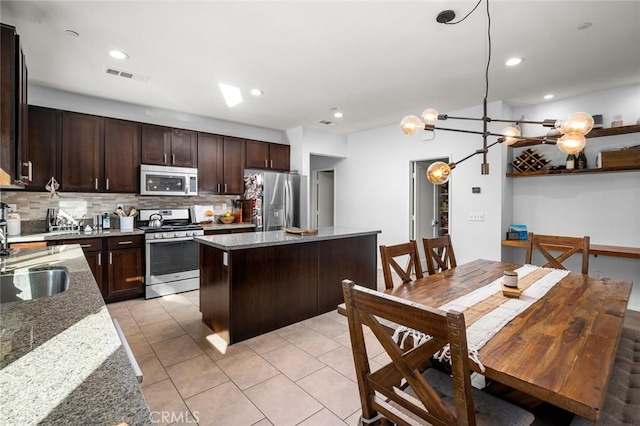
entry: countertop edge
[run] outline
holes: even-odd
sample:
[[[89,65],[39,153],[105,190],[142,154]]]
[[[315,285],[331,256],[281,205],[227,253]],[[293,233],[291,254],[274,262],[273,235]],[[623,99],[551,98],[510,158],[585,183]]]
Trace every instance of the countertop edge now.
[[[340,228],[339,233],[323,234],[321,230],[317,235],[299,235],[286,233],[285,231],[276,231],[260,232],[226,235],[219,235],[196,237],[194,241],[225,251],[230,251],[266,247],[305,243],[357,237],[371,235],[378,235],[382,230],[368,230],[358,229]],[[262,236],[263,238],[269,236],[278,236],[285,239],[269,239],[261,241],[250,240],[251,236]]]

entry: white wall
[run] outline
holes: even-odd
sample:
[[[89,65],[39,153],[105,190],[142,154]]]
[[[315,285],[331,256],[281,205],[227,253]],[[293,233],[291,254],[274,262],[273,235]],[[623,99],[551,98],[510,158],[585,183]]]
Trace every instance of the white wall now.
[[[513,222],[526,224],[529,230],[536,233],[580,236],[589,234],[592,243],[610,245],[640,247],[640,172],[636,171],[608,173],[529,177],[512,179],[513,191]],[[583,111],[592,114],[603,114],[605,127],[609,127],[613,115],[621,115],[626,124],[634,124],[640,117],[640,85],[634,85],[533,106],[514,109],[514,118],[524,114],[529,119],[563,118],[572,112]],[[633,280],[635,285],[629,305],[631,309],[640,310],[640,260],[615,258],[602,256],[590,257],[590,273],[598,273],[604,276]],[[638,133],[625,135],[587,139],[586,153],[590,167],[594,166],[593,161],[598,150],[605,148],[640,144]],[[567,156],[553,146],[535,147],[555,164],[561,164]],[[521,262],[524,257],[524,249],[505,249],[511,252],[505,254],[506,258]]]
[[[277,130],[257,127],[173,111],[120,102],[73,93],[35,86],[29,86],[29,104],[64,110],[160,125],[224,135],[287,144],[288,142],[284,132]]]
[[[640,247],[640,175],[637,171],[563,176],[547,176],[523,178],[506,178],[505,173],[512,171],[507,162],[518,151],[499,145],[489,151],[490,175],[480,175],[481,156],[473,157],[456,167],[451,178],[451,234],[458,261],[462,263],[478,258],[523,262],[524,250],[501,247],[508,224],[523,223],[534,232],[565,235],[590,235],[593,243]],[[424,133],[410,137],[402,134],[398,124],[348,135],[346,158],[336,165],[336,225],[381,230],[378,244],[393,244],[408,240],[410,233],[410,162],[449,156],[455,161],[482,147],[480,136],[438,131],[435,140],[425,141],[430,136]],[[562,118],[574,111],[584,111],[590,114],[603,114],[605,125],[609,126],[612,115],[621,115],[626,124],[634,123],[640,116],[640,84],[527,107],[512,108],[500,101],[489,105],[489,116],[507,118],[525,116],[529,119]],[[590,273],[631,280],[640,283],[640,260],[591,256]],[[640,143],[637,134],[588,139],[586,151],[591,167],[598,149]],[[554,145],[534,147],[557,165],[563,163],[566,157]],[[630,309],[640,310],[640,284],[636,285],[629,304]],[[454,115],[478,117],[482,115],[480,106],[450,113]],[[546,132],[541,126],[524,126],[524,135],[535,136]],[[467,220],[470,212],[485,213],[486,222],[471,222]],[[447,127],[460,127],[454,120],[439,123]],[[579,270],[578,259],[567,264],[571,270]],[[504,125],[493,123],[489,129],[497,133]],[[472,194],[471,187],[481,187],[481,194]],[[463,123],[465,128],[471,128],[468,123]]]
[[[435,140],[424,141],[434,135],[425,132],[412,136],[402,134],[399,124],[353,134],[348,136],[348,157],[337,166],[336,185],[338,189],[336,203],[336,225],[341,226],[378,229],[382,231],[378,239],[378,244],[394,244],[408,240],[410,235],[410,161],[449,157],[455,162],[482,147],[482,136],[441,131],[437,132]],[[451,178],[451,234],[458,261],[462,263],[481,258],[497,260],[501,259],[502,217],[502,192],[505,169],[504,153],[505,147],[498,145],[489,150],[490,175],[480,174],[481,156],[473,157],[456,167]],[[480,123],[452,121],[443,122],[441,126],[482,129]],[[482,113],[480,106],[448,113],[460,116],[480,117]],[[503,103],[497,102],[489,105],[489,116],[499,117],[503,112]],[[486,222],[468,222],[469,212],[485,213]],[[499,124],[491,124],[490,131],[498,132],[501,128]],[[481,194],[471,194],[474,186],[481,187]]]

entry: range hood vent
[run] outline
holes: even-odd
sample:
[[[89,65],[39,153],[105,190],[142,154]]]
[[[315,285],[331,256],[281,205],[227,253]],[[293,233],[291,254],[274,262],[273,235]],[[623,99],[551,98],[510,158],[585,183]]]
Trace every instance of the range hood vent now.
[[[142,75],[140,74],[136,74],[112,68],[107,67],[106,69],[106,73],[112,75],[121,77],[142,82],[146,82],[149,78],[149,76]]]

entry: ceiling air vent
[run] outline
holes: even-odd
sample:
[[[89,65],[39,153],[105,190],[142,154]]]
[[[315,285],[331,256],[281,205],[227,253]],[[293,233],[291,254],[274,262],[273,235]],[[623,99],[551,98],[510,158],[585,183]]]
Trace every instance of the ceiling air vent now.
[[[128,79],[134,80],[142,82],[146,82],[148,80],[149,76],[142,75],[140,74],[136,74],[128,72],[107,67],[106,69],[106,73],[111,75],[118,76]]]
[[[318,123],[326,125],[332,125],[335,123],[330,121],[325,120],[321,120],[319,121],[318,122]]]

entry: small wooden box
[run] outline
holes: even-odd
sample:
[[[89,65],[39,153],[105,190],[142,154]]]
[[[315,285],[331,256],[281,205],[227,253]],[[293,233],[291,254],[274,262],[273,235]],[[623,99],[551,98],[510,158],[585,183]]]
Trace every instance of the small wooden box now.
[[[605,151],[600,153],[601,157],[601,168],[609,170],[633,168],[640,168],[640,149],[624,149],[626,150],[610,151]]]
[[[522,292],[519,288],[516,288],[508,287],[503,284],[502,286],[503,296],[510,298],[519,298]]]

